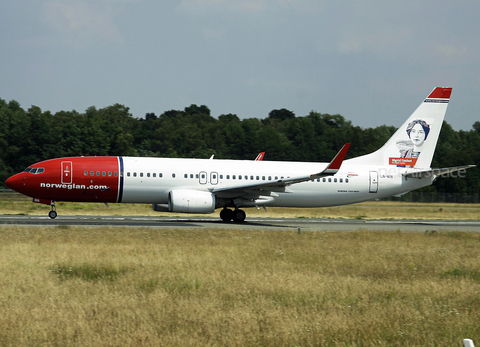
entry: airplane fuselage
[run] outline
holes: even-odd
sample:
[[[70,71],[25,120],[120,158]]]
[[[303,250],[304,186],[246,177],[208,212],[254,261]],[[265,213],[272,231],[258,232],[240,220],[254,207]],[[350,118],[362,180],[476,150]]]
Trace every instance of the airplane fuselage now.
[[[17,174],[9,180],[9,186],[19,192],[37,199],[57,201],[168,204],[170,192],[174,189],[191,190],[209,192],[217,188],[241,186],[247,184],[274,182],[286,178],[299,176],[307,172],[315,173],[322,170],[328,163],[283,162],[267,161],[247,161],[208,159],[149,158],[141,157],[72,157],[43,161],[29,167],[30,171]],[[432,177],[414,178],[406,179],[402,174],[402,170],[368,165],[349,165],[349,160],[345,160],[340,170],[335,175],[311,180],[293,185],[284,191],[273,192],[275,199],[256,199],[256,203],[249,205],[247,201],[237,204],[248,207],[262,205],[288,207],[320,207],[347,204],[376,199],[398,194],[432,184]],[[228,193],[217,193],[215,208],[230,206]],[[272,192],[265,192],[265,196],[271,196]],[[256,191],[255,196],[262,195]]]

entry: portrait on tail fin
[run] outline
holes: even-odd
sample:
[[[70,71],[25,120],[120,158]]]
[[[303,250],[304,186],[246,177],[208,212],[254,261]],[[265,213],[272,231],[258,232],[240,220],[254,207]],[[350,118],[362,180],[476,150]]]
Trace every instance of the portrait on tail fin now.
[[[425,121],[420,119],[416,119],[408,124],[406,130],[409,140],[403,140],[396,143],[400,153],[400,158],[406,158],[406,160],[401,160],[403,165],[397,165],[397,167],[414,167],[415,164],[421,153],[424,144],[428,137],[430,130],[429,124]],[[410,165],[404,165],[406,164],[412,164]]]

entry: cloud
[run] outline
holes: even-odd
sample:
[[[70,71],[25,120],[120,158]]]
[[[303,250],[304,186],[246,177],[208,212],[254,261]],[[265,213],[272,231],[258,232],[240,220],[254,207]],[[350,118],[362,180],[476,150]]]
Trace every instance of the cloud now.
[[[204,28],[203,30],[202,28],[202,33],[205,40],[210,41],[221,41],[225,36],[225,30],[223,29],[218,30],[210,28]]]
[[[105,41],[120,44],[124,44],[124,39],[113,19],[115,12],[113,2],[96,2],[76,0],[66,2],[58,0],[44,2],[43,9],[43,17],[44,21],[58,32],[66,40],[69,45],[76,47],[81,47],[88,46],[99,41]]]
[[[383,54],[387,51],[397,48],[400,45],[404,44],[412,39],[412,32],[407,28],[400,28],[396,29],[385,29],[381,31],[375,32],[368,30],[357,29],[356,31],[347,31],[339,41],[337,49],[339,53],[350,53],[363,51],[367,50],[373,52]]]
[[[466,47],[460,48],[455,47],[451,45],[439,45],[435,48],[440,54],[447,58],[452,59],[460,59],[466,57],[468,54],[468,50]]]
[[[267,6],[266,1],[264,0],[182,0],[179,6],[180,10],[184,11],[198,14],[202,14],[211,12],[215,13],[224,12],[256,12],[264,10]]]

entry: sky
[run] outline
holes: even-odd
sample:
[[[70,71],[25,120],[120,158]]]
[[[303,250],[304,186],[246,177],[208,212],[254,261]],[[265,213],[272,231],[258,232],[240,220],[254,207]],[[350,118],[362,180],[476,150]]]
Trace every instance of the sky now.
[[[34,105],[54,113],[62,110],[83,112],[90,106],[101,108],[117,103],[127,106],[134,117],[144,117],[146,113],[160,114],[169,110],[182,110],[192,104],[206,105],[214,117],[230,113],[242,118],[266,118],[271,110],[285,108],[299,116],[306,116],[312,111],[341,115],[357,126],[364,128],[386,125],[400,126],[436,86],[453,87],[446,120],[456,130],[470,130],[480,116],[475,103],[480,94],[480,1],[408,0],[401,1],[245,0],[68,0],[1,0],[0,5],[0,99],[18,101],[25,110]]]

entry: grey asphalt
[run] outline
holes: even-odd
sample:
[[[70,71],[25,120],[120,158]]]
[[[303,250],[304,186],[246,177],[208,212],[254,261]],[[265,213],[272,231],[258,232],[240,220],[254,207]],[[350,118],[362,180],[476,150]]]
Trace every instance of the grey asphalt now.
[[[224,223],[217,217],[168,217],[98,216],[59,216],[53,220],[45,216],[24,216],[0,215],[0,224],[21,225],[54,226],[66,225],[71,226],[111,226],[134,227],[181,228],[221,228],[263,230],[287,230],[311,232],[328,231],[350,231],[367,230],[378,231],[382,230],[391,231],[414,232],[452,231],[475,232],[480,232],[480,221],[472,220],[455,221],[451,220],[376,220],[342,219],[270,218],[247,218],[246,222],[241,224]]]

